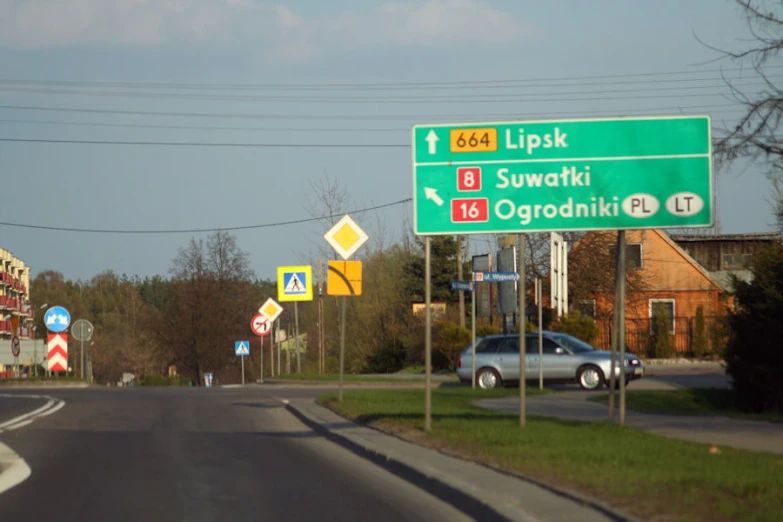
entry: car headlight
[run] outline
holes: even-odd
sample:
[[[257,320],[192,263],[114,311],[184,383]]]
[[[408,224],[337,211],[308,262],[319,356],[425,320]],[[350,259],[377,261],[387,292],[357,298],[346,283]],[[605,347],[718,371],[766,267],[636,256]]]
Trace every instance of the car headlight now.
[[[629,363],[633,366],[639,366],[641,363],[642,362],[638,359],[630,359]]]

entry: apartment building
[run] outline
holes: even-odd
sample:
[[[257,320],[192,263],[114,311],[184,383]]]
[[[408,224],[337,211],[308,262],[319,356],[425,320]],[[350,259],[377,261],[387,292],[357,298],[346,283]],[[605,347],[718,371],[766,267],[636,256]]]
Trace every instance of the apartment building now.
[[[14,334],[14,327],[17,326],[17,335],[22,339],[31,339],[35,337],[33,327],[34,311],[30,304],[30,268],[21,260],[8,251],[0,248],[0,339],[10,339]]]

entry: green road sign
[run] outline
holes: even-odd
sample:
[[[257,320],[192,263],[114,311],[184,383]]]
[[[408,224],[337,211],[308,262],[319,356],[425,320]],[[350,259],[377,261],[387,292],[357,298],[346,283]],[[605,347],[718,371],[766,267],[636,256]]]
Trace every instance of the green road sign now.
[[[600,119],[458,124],[417,125],[413,129],[413,178],[414,232],[419,235],[526,232],[539,231],[659,228],[712,226],[713,221],[713,189],[711,159],[711,130],[709,116],[675,116],[626,119]]]

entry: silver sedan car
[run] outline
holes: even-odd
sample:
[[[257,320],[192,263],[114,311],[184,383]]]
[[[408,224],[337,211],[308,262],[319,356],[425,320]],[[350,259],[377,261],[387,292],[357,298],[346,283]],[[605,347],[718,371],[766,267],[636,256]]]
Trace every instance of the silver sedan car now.
[[[593,390],[609,385],[610,380],[611,352],[600,350],[577,338],[560,332],[544,331],[542,335],[543,339],[543,377],[546,382],[577,382],[584,390]],[[476,339],[476,382],[481,388],[488,389],[501,387],[505,384],[519,383],[519,334],[490,335]],[[529,381],[539,380],[539,334],[535,333],[526,333],[525,379]],[[641,360],[633,354],[626,353],[624,369],[626,383],[644,376],[644,367]],[[472,347],[468,346],[459,359],[457,374],[462,382],[472,382]],[[620,372],[619,363],[615,364],[615,374],[618,384]]]

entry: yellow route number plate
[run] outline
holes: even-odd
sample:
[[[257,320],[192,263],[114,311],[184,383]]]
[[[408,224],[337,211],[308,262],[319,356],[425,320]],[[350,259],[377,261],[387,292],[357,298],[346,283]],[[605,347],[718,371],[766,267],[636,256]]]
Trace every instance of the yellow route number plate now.
[[[459,129],[450,129],[450,152],[492,152],[497,151],[498,147],[497,132],[497,128],[461,128]]]

